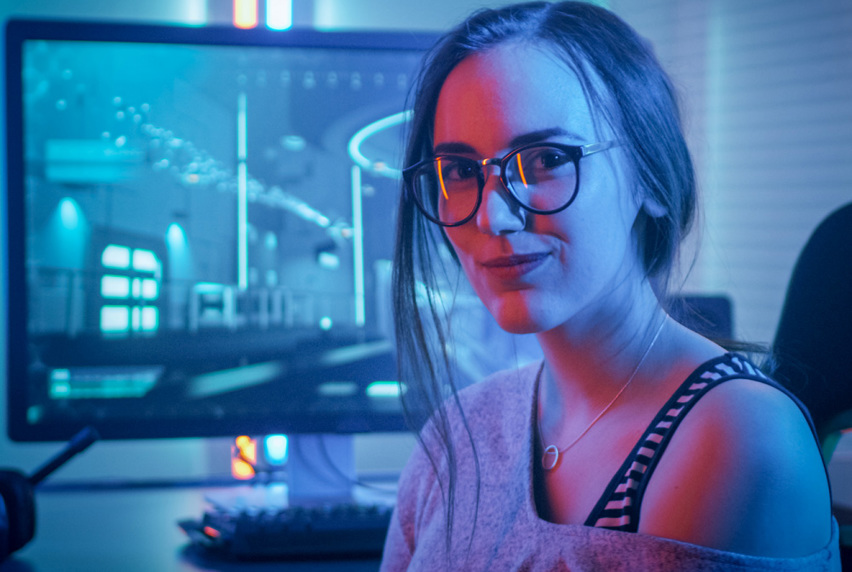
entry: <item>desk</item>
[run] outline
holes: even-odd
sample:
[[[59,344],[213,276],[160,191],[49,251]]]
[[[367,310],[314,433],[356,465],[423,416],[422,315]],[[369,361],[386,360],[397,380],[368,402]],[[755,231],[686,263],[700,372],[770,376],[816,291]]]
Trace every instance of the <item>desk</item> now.
[[[0,566],[0,572],[204,572],[219,571],[227,572],[316,571],[340,571],[375,572],[379,566],[379,560],[284,562],[224,562],[201,555],[188,545],[186,536],[177,525],[177,520],[200,517],[205,506],[204,496],[209,490],[198,488],[134,488],[95,490],[39,490],[36,499],[37,515],[36,534],[33,540]]]

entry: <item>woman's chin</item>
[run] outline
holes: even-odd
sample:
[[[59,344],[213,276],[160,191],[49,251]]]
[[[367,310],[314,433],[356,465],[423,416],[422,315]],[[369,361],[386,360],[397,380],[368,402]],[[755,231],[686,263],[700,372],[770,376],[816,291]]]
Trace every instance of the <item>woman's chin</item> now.
[[[509,333],[516,334],[532,334],[549,329],[547,324],[531,315],[528,308],[519,304],[503,304],[498,307],[488,308],[500,328]]]

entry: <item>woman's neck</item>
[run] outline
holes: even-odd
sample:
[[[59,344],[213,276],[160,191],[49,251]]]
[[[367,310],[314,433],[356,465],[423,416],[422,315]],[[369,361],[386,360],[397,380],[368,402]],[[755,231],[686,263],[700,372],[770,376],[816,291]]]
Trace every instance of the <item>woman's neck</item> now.
[[[615,395],[633,375],[637,365],[650,345],[663,321],[667,318],[648,282],[644,281],[629,292],[619,296],[623,303],[614,303],[582,312],[560,327],[536,335],[544,353],[545,364],[540,391],[540,403],[548,406],[543,412],[546,419],[547,410],[565,411],[567,402],[571,404],[571,411],[582,418],[584,408],[591,414],[597,411]],[[662,340],[657,340],[657,347],[664,345]]]

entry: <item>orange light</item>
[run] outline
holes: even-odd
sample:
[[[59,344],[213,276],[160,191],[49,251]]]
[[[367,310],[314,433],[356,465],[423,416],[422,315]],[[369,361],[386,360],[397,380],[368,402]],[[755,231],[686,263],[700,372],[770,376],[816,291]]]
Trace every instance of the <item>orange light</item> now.
[[[233,0],[233,24],[238,28],[247,29],[256,27],[258,24],[258,5],[257,0]]]
[[[231,464],[231,472],[233,477],[240,480],[252,479],[255,475],[255,466],[257,463],[257,444],[255,440],[247,436],[239,436],[232,447]]]
[[[441,160],[440,158],[437,159],[438,173],[439,179],[442,192],[443,196],[444,196],[445,200],[449,200],[449,198],[445,186],[444,180],[443,180]]]
[[[519,152],[516,156],[517,161],[518,169],[520,176],[525,188],[528,187],[523,168],[521,159],[521,155]]]
[[[235,479],[242,480],[249,480],[255,476],[255,471],[253,466],[240,459],[236,458],[232,459],[231,468],[232,475]]]

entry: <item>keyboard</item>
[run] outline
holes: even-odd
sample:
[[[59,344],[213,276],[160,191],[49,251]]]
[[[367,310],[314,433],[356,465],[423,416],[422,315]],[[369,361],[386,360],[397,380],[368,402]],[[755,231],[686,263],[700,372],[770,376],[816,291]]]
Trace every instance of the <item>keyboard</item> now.
[[[326,558],[377,558],[381,555],[392,512],[392,506],[376,504],[348,502],[326,505],[258,508],[254,507],[230,508],[216,507],[206,510],[200,520],[183,520],[178,523],[188,536],[192,544],[213,555],[238,560],[272,560]]]

